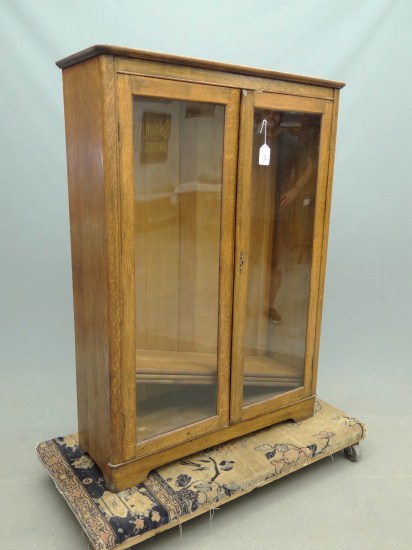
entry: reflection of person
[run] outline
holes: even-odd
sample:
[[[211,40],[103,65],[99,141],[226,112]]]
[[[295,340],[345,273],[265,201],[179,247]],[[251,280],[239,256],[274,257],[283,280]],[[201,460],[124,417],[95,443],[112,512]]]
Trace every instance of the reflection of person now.
[[[291,246],[290,238],[291,226],[294,222],[292,208],[299,194],[306,185],[314,171],[314,164],[300,136],[302,126],[300,122],[281,122],[282,113],[270,111],[265,115],[268,121],[268,136],[272,142],[272,145],[276,151],[276,188],[275,211],[275,222],[272,255],[272,277],[270,293],[270,304],[268,313],[269,319],[272,323],[277,324],[281,323],[281,317],[275,307],[275,300],[281,284],[282,274],[280,263],[282,251]]]

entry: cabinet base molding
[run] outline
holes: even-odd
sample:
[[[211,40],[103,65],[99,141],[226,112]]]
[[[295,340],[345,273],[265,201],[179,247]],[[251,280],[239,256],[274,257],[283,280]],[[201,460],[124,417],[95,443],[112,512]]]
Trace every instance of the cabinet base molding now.
[[[264,415],[224,427],[178,445],[173,444],[173,436],[171,440],[171,446],[157,451],[151,450],[150,454],[118,465],[107,464],[99,465],[103,471],[107,486],[114,492],[123,490],[146,479],[150,471],[163,465],[206,448],[220,444],[224,442],[267,427],[279,422],[290,421],[299,422],[313,416],[315,404],[315,397],[313,396]]]
[[[367,429],[365,424],[319,399],[315,399],[315,415],[305,420],[296,422],[290,421],[280,423],[202,451],[151,471],[145,480],[131,488],[117,493],[111,491],[100,470],[89,456],[79,449],[77,434],[60,437],[38,444],[37,454],[76,517],[90,542],[92,548],[96,550],[125,549],[201,514],[208,512],[256,488],[278,479],[301,468],[344,449],[352,448],[366,437]],[[134,464],[130,463],[114,469],[117,473],[116,484],[122,485]],[[193,452],[193,442],[187,442],[188,454]],[[208,439],[211,434],[204,436],[202,446]],[[150,457],[152,465],[156,460],[155,455]]]

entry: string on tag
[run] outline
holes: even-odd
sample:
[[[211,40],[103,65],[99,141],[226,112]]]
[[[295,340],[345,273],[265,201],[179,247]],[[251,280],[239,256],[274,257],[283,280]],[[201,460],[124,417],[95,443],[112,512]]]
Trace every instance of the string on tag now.
[[[267,130],[267,119],[263,119],[263,120],[261,123],[260,129],[259,131],[260,135],[264,129],[264,143],[266,146]]]

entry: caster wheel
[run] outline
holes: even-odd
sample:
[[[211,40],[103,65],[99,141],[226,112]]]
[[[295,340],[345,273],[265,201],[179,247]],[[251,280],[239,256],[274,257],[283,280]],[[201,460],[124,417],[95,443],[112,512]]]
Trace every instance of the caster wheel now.
[[[360,459],[361,455],[361,451],[358,443],[357,445],[352,445],[348,447],[344,448],[344,453],[346,458],[352,462],[356,462]]]

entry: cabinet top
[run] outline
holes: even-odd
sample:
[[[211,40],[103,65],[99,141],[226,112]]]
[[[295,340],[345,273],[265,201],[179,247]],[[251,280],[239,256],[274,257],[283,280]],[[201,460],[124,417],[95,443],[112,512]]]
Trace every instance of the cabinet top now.
[[[95,45],[55,62],[61,70],[96,56],[101,55],[111,55],[119,57],[136,59],[150,61],[164,62],[176,65],[206,69],[250,76],[267,78],[293,82],[303,83],[340,89],[345,85],[344,83],[330,80],[285,73],[269,70],[219,62],[148,51],[125,47],[108,45]]]

